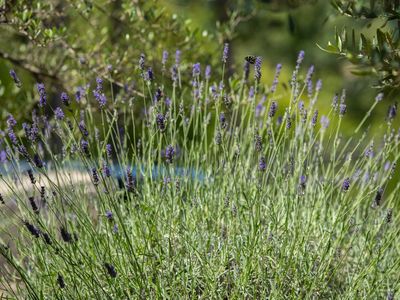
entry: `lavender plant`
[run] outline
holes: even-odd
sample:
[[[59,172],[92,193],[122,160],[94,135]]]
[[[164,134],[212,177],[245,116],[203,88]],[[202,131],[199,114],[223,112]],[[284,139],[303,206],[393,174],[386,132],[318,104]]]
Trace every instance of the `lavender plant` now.
[[[300,53],[290,83],[291,91],[288,95],[279,90],[279,79],[282,67],[279,63],[269,86],[262,83],[262,58],[257,56],[252,80],[249,63],[245,62],[243,74],[214,78],[211,65],[205,68],[196,62],[188,72],[178,50],[172,60],[164,50],[160,68],[148,65],[145,54],[138,57],[136,93],[127,90],[117,93],[113,90],[112,77],[94,79],[95,90],[85,84],[74,91],[60,91],[60,102],[54,108],[46,99],[46,86],[42,83],[37,85],[38,105],[30,124],[21,124],[10,115],[1,136],[1,193],[0,197],[1,231],[0,286],[6,295],[15,298],[107,299],[166,298],[272,298],[313,299],[343,298],[352,299],[393,297],[399,288],[398,274],[400,270],[398,204],[399,184],[393,175],[398,161],[400,136],[393,127],[397,107],[391,106],[385,122],[384,135],[370,139],[368,134],[357,134],[368,119],[364,119],[351,138],[341,136],[341,123],[347,112],[345,93],[335,97],[328,114],[322,116],[317,109],[317,100],[328,105],[319,95],[322,81],[313,82],[313,66],[307,73],[302,70],[304,52]],[[229,47],[224,45],[220,69],[225,70]],[[368,115],[376,105],[384,105],[384,96],[380,93]],[[155,69],[163,69],[162,74],[154,73]]]

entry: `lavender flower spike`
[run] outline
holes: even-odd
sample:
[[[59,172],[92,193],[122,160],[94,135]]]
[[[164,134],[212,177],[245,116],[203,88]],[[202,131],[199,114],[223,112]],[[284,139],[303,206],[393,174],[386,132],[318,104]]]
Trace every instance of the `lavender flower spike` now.
[[[261,69],[262,59],[259,55],[258,57],[256,57],[254,69],[255,71],[254,77],[257,83],[259,83],[261,78]]]
[[[229,44],[227,43],[225,43],[224,46],[222,58],[222,62],[225,63],[227,62],[229,50]]]
[[[349,190],[350,186],[350,180],[349,178],[345,178],[342,184],[342,190],[345,192]]]
[[[278,81],[282,68],[282,64],[277,64],[276,68],[275,75],[272,85],[270,89],[270,93],[273,94],[275,92],[279,81]]]
[[[275,113],[276,115],[277,108],[278,106],[276,101],[272,101],[270,107],[269,114],[268,114],[270,118],[274,117]]]
[[[201,70],[200,63],[195,63],[193,66],[192,72],[192,76],[195,77],[199,76],[201,72]]]
[[[173,161],[175,154],[175,150],[173,146],[172,145],[168,145],[165,152],[166,161],[171,164]]]
[[[293,72],[291,82],[291,86],[294,87],[295,87],[297,81],[297,77],[300,67],[301,64],[304,59],[304,56],[305,54],[303,50],[299,52],[298,57],[296,63],[297,63],[294,71]]]
[[[54,112],[55,112],[55,116],[57,120],[63,120],[64,118],[64,114],[63,110],[59,107],[57,107]]]
[[[168,58],[168,51],[164,50],[162,56],[162,65],[165,70],[165,66]]]
[[[259,165],[258,166],[260,171],[263,172],[266,170],[266,161],[265,157],[261,157],[259,161]]]
[[[112,152],[112,148],[111,144],[107,144],[106,147],[106,153],[108,158],[110,159],[111,157]]]
[[[380,92],[382,93],[380,93],[376,96],[375,100],[378,102],[382,101],[384,96],[384,93]]]
[[[46,105],[47,101],[47,97],[44,84],[43,83],[39,83],[37,84],[37,88],[39,95],[39,106],[42,107]]]
[[[211,76],[211,66],[209,65],[207,65],[205,71],[205,76],[206,80],[209,80]]]
[[[140,55],[139,62],[139,67],[141,71],[143,71],[145,66],[145,55],[143,53]]]
[[[9,73],[10,75],[17,87],[21,87],[22,85],[22,84],[16,73],[12,68]]]
[[[63,104],[67,106],[69,106],[70,103],[69,98],[67,93],[63,92],[62,92],[60,97]]]
[[[181,52],[180,50],[176,50],[175,57],[175,62],[176,66],[179,66],[181,61]]]

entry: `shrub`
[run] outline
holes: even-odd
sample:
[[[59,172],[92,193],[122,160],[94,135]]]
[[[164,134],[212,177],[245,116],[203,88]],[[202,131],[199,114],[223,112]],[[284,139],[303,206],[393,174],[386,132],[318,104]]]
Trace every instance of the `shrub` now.
[[[291,92],[286,106],[279,84],[280,64],[269,87],[260,84],[262,59],[257,56],[254,66],[245,60],[243,73],[221,78],[212,75],[211,68],[195,63],[189,73],[182,65],[178,52],[158,74],[143,55],[138,58],[137,87],[113,98],[112,73],[95,81],[93,86],[80,87],[76,93],[61,91],[60,103],[53,107],[46,101],[46,87],[38,83],[38,105],[30,124],[21,124],[9,115],[2,143],[2,183],[1,214],[3,219],[1,285],[8,294],[18,298],[157,298],[382,298],[398,289],[399,264],[397,203],[399,186],[392,178],[399,155],[399,136],[391,125],[398,108],[391,105],[385,124],[385,134],[375,141],[357,133],[376,105],[383,105],[383,95],[379,93],[367,116],[349,139],[341,137],[341,123],[347,112],[345,93],[334,98],[327,115],[320,115],[315,106],[323,83],[312,79],[313,67],[304,77],[301,67],[305,52],[300,53],[290,83]],[[228,52],[226,47],[220,60],[223,70]]]

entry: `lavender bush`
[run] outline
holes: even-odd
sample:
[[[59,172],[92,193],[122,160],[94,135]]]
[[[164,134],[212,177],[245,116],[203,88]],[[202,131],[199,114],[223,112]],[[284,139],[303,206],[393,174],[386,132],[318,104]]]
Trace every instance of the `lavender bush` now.
[[[375,106],[385,104],[384,95],[378,95],[370,111],[352,136],[346,140],[341,134],[341,123],[347,112],[345,91],[330,103],[319,98],[322,82],[312,80],[313,66],[308,72],[303,70],[304,51],[300,53],[289,85],[291,90],[288,95],[279,90],[279,81],[282,65],[278,65],[269,87],[261,83],[262,57],[256,57],[254,68],[245,60],[243,74],[213,78],[213,68],[225,69],[230,47],[224,45],[220,66],[206,66],[182,61],[180,50],[174,56],[165,51],[160,59],[161,68],[149,64],[144,53],[138,59],[136,88],[117,93],[113,90],[112,77],[94,79],[92,83],[70,91],[60,91],[60,103],[52,108],[46,99],[46,86],[40,82],[37,86],[38,105],[30,121],[22,124],[10,114],[2,132],[1,145],[1,182],[0,211],[2,219],[0,285],[6,296],[18,298],[96,299],[179,298],[270,299],[392,298],[399,287],[399,244],[398,201],[399,183],[392,179],[399,156],[400,136],[392,125],[398,107],[391,105],[385,124],[384,134],[371,139],[369,135],[359,133]],[[327,115],[318,113],[316,100],[331,107]],[[163,69],[163,74],[154,73],[152,69]]]

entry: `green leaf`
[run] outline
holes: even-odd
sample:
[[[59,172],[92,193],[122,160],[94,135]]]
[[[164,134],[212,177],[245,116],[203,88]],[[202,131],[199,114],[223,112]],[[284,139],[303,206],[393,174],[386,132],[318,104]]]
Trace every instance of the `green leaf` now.
[[[332,44],[330,43],[332,42],[328,42],[328,44],[326,48],[323,47],[318,44],[318,43],[316,44],[318,48],[325,52],[335,54],[340,54],[340,52],[338,48]]]

